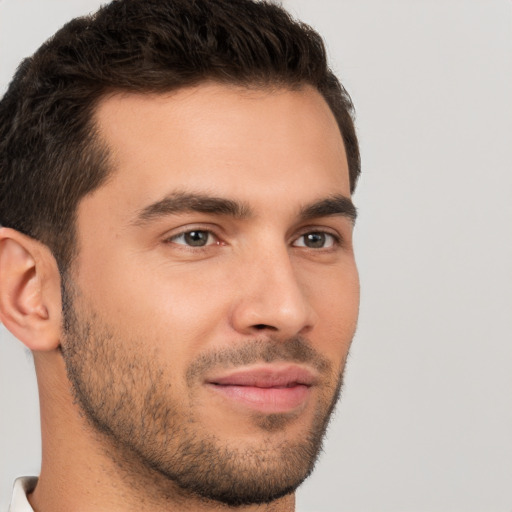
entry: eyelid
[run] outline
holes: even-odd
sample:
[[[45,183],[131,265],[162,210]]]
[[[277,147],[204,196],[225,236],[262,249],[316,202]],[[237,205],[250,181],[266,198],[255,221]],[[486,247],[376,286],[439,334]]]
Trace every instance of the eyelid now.
[[[226,245],[224,238],[220,233],[217,226],[209,224],[188,224],[174,229],[169,233],[168,231],[162,238],[163,242],[169,244],[174,244],[180,248],[190,250],[205,250],[210,247],[217,245]],[[290,242],[291,246],[299,247],[316,251],[327,250],[332,250],[343,245],[345,238],[337,229],[326,226],[310,225],[302,227],[298,232],[296,232]],[[315,233],[320,233],[332,238],[332,243],[330,246],[321,248],[310,248],[305,245],[296,245],[296,242],[306,235]],[[175,240],[193,231],[200,231],[208,233],[209,236],[213,238],[213,242],[209,242],[203,246],[194,246],[183,243],[176,242]]]
[[[293,240],[292,245],[294,247],[298,247],[307,249],[315,251],[329,250],[333,250],[341,245],[341,237],[333,233],[323,230],[308,230],[297,237]],[[327,246],[316,248],[312,247],[308,247],[305,243],[298,245],[297,242],[305,237],[310,234],[322,234],[331,239],[331,243]]]
[[[334,228],[326,226],[312,225],[302,227],[296,234],[295,234],[291,242],[293,244],[297,240],[302,237],[308,234],[317,233],[328,235],[332,237],[337,245],[341,245],[343,242],[345,237],[343,235],[340,231]]]
[[[176,243],[177,245],[181,245],[189,247],[198,248],[205,247],[218,244],[218,240],[212,232],[205,230],[190,230],[172,236],[169,239],[172,243]],[[206,233],[208,237],[207,239],[207,243],[203,245],[195,246],[185,243],[178,242],[176,241],[182,237],[185,237],[187,234],[193,232],[202,232]],[[210,241],[210,238],[212,238],[213,242]]]
[[[162,238],[164,243],[173,243],[183,248],[187,248],[195,250],[205,249],[213,245],[219,245],[223,243],[223,241],[217,230],[210,225],[207,226],[198,224],[192,224],[178,227],[170,233],[166,233]],[[186,244],[174,242],[176,239],[194,231],[199,231],[209,233],[207,234],[215,239],[215,243],[209,243],[204,246],[190,246]]]

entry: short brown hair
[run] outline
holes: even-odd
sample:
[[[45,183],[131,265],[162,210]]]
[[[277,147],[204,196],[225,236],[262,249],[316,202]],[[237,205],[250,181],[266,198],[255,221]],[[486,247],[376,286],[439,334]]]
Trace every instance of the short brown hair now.
[[[31,57],[23,61],[0,104],[0,224],[20,231],[47,244],[55,256],[62,272],[73,257],[76,208],[81,198],[102,184],[109,173],[108,152],[97,136],[92,120],[95,107],[102,97],[113,91],[146,92],[166,92],[208,80],[244,86],[268,86],[299,87],[305,84],[312,85],[322,94],[337,119],[347,153],[351,187],[353,192],[360,170],[359,148],[353,122],[353,106],[348,94],[329,68],[322,39],[312,28],[294,20],[280,7],[270,2],[247,0],[115,0],[90,16],[74,19],[62,28]]]

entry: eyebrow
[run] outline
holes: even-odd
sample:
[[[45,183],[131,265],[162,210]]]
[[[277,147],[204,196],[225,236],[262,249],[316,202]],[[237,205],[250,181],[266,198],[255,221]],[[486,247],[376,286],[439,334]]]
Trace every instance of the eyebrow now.
[[[246,219],[252,216],[253,212],[247,204],[230,199],[196,193],[175,192],[145,207],[137,213],[133,223],[138,226],[144,225],[152,220],[169,215],[192,212],[196,212],[217,215],[229,216],[238,219]],[[299,217],[302,221],[310,220],[315,218],[331,216],[343,216],[348,218],[354,223],[357,216],[357,211],[350,198],[342,195],[335,195],[305,206],[300,210]]]
[[[196,212],[217,215],[223,215],[233,217],[237,219],[244,219],[250,217],[252,213],[251,209],[246,204],[232,200],[203,194],[193,193],[175,192],[154,203],[147,206],[138,213],[133,224],[142,225],[157,218],[179,213]]]
[[[357,216],[357,210],[350,198],[342,195],[334,195],[306,206],[301,210],[300,217],[303,220],[310,220],[316,218],[332,216],[341,216],[349,218],[353,224],[355,223]]]

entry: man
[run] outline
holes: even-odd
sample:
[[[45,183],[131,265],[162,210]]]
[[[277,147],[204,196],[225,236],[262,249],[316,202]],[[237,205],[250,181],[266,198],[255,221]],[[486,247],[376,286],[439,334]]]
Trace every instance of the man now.
[[[11,511],[192,511],[228,510],[293,511],[295,490],[312,470],[342,382],[343,369],[357,321],[359,285],[352,247],[352,230],[356,214],[351,199],[360,167],[350,99],[328,68],[322,41],[312,29],[292,20],[279,6],[247,0],[119,0],[105,6],[95,15],[70,22],[21,66],[0,105],[0,320],[33,352],[40,394],[43,452],[40,478],[17,480]]]

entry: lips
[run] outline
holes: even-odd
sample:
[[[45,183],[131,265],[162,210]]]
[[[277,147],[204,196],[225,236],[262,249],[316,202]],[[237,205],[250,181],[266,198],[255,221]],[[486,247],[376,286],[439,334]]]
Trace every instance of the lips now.
[[[317,379],[316,374],[309,369],[295,365],[278,366],[274,365],[266,365],[258,367],[239,369],[221,375],[213,376],[207,379],[206,384],[212,391],[221,395],[231,404],[252,409],[264,413],[277,413],[290,412],[304,406]]]

